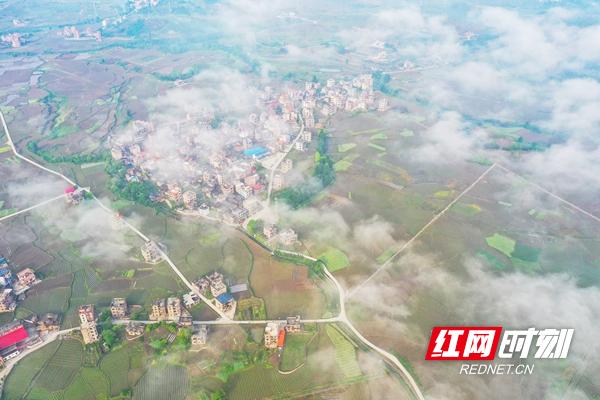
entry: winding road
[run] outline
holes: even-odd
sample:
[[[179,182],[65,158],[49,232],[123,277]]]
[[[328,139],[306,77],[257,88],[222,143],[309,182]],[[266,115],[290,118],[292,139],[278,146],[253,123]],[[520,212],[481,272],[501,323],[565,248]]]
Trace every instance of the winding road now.
[[[378,353],[388,361],[398,368],[406,382],[409,384],[414,396],[420,400],[425,400],[422,392],[411,375],[396,357],[367,340],[351,323],[346,314],[344,289],[334,276],[325,267],[324,271],[326,275],[333,283],[337,289],[339,294],[340,313],[337,317],[325,319],[304,320],[300,322],[331,323],[339,322],[344,324],[366,345]],[[202,300],[222,318],[211,322],[205,321],[195,321],[199,324],[211,324],[215,325],[236,324],[240,325],[265,324],[271,321],[232,320],[219,310],[193,285],[186,278],[163,250],[159,248],[162,257],[170,266],[175,273],[190,290],[199,295]],[[61,173],[48,168],[18,153],[11,136],[3,114],[0,109],[0,118],[10,146],[17,157],[43,170],[61,178],[76,188],[80,188],[76,183]],[[276,169],[302,135],[304,128],[303,122],[297,136],[271,171],[271,178],[269,184],[269,200],[270,198],[272,177]],[[114,217],[118,217],[116,213],[104,204],[93,194],[89,188],[81,188],[91,194],[96,203],[105,211]],[[146,242],[151,240],[138,229],[122,218],[120,219],[124,224]],[[299,253],[294,253],[315,262],[315,258]],[[125,323],[125,321],[117,321],[117,323]],[[142,321],[143,324],[151,321]]]

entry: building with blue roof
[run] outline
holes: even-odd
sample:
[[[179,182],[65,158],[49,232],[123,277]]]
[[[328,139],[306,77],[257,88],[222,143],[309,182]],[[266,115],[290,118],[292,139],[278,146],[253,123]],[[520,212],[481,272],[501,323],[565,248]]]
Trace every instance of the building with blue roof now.
[[[236,302],[234,298],[230,293],[226,292],[227,293],[223,293],[216,297],[215,305],[219,310],[225,314],[230,318],[234,318],[236,307]]]
[[[259,158],[265,156],[269,151],[268,149],[264,147],[258,146],[259,147],[254,147],[247,149],[243,151],[243,154],[248,157],[252,157]]]
[[[224,305],[225,304],[235,299],[233,297],[230,293],[225,292],[227,293],[223,293],[216,297],[217,301]]]

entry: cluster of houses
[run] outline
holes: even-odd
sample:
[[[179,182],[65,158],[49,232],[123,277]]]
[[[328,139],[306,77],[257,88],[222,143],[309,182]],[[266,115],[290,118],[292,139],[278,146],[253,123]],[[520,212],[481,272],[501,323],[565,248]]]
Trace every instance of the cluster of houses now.
[[[23,298],[25,292],[35,285],[41,282],[36,276],[34,271],[30,268],[26,268],[16,273],[14,278],[10,268],[8,260],[3,257],[0,257],[0,313],[7,312],[11,312],[15,310],[17,305],[17,301]]]
[[[276,349],[283,350],[285,345],[286,333],[296,333],[301,331],[302,329],[300,321],[300,316],[296,316],[294,317],[288,317],[285,322],[268,322],[265,328],[264,335],[264,344],[267,349]]]
[[[211,274],[209,274],[197,280],[193,283],[201,293],[206,294],[210,293],[214,305],[229,318],[234,319],[237,303],[224,281],[223,275],[216,271]]]
[[[263,234],[269,243],[276,240],[281,244],[285,246],[292,246],[298,242],[298,235],[293,229],[289,228],[284,229],[280,231],[276,225],[271,223],[265,223],[263,227]]]
[[[34,314],[27,317],[22,320],[16,320],[2,326],[0,326],[0,368],[4,366],[6,361],[10,360],[16,357],[25,349],[40,343],[45,335],[49,333],[58,331],[60,328],[60,315],[52,313],[48,313],[39,316]]]
[[[350,80],[329,79],[326,83],[306,82],[303,88],[289,86],[277,91],[270,87],[265,87],[256,94],[258,109],[243,120],[234,123],[220,120],[214,110],[204,109],[193,115],[188,114],[186,120],[178,122],[176,135],[172,135],[173,146],[157,146],[152,139],[161,134],[151,121],[133,120],[129,134],[111,138],[113,160],[124,164],[126,168],[125,179],[129,182],[152,180],[160,190],[150,201],[165,202],[173,208],[206,215],[210,213],[230,224],[241,224],[262,208],[262,199],[268,183],[266,175],[259,170],[259,164],[268,168],[275,165],[283,152],[289,151],[293,145],[297,151],[306,151],[316,131],[324,127],[328,118],[340,110],[349,112],[375,110],[384,111],[389,107],[388,100],[382,97],[376,104],[372,76],[365,74]],[[286,187],[285,175],[291,171],[293,164],[291,160],[285,160],[273,176],[272,187],[276,191]],[[207,149],[205,137],[218,138],[218,144]],[[173,164],[179,166],[177,174],[164,173],[164,169],[172,169]],[[304,128],[300,137],[296,137],[301,124]]]
[[[206,325],[192,326],[192,316],[186,308],[182,307],[180,299],[176,297],[170,297],[166,299],[159,299],[152,304],[152,309],[150,315],[150,320],[158,322],[166,321],[173,322],[181,326],[192,327],[191,343],[194,348],[206,344],[208,333],[208,329]],[[126,300],[123,298],[113,298],[110,308],[112,318],[116,320],[125,320],[129,319],[130,314]],[[125,330],[126,336],[128,340],[132,340],[144,334],[145,329],[143,324],[135,321],[129,321]]]

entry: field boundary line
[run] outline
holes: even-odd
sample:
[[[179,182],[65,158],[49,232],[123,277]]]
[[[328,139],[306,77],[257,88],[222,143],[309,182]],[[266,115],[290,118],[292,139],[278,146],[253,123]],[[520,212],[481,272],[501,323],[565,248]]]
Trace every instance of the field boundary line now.
[[[346,299],[352,297],[356,292],[390,264],[396,257],[409,247],[432,225],[440,218],[455,204],[465,195],[471,190],[494,169],[498,165],[495,163],[488,168],[474,181],[456,197],[441,211],[437,214],[398,250],[385,262],[379,267],[367,278],[362,282],[350,290],[346,296]]]
[[[50,199],[49,199],[37,204],[27,208],[23,209],[2,217],[0,218],[0,222],[11,218],[20,214],[25,213],[32,210],[50,203],[52,202],[60,199],[66,197],[66,194],[63,194]]]
[[[531,185],[554,198],[555,199],[566,204],[575,210],[593,219],[597,222],[600,222],[600,217],[597,216],[583,209],[571,202],[548,190],[536,183],[528,179],[516,172],[500,164],[497,164],[498,167],[516,176],[521,179],[526,183]]]

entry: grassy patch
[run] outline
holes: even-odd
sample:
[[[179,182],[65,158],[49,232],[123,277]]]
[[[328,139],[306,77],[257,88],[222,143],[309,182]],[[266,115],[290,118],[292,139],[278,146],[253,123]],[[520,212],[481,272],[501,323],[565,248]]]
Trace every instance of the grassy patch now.
[[[340,144],[337,148],[338,152],[342,153],[347,152],[353,149],[357,146],[356,143],[345,143],[344,144]]]
[[[473,204],[457,203],[452,207],[452,211],[465,216],[472,216],[481,212],[481,208],[479,205],[472,203]]]
[[[515,249],[516,241],[506,236],[502,235],[496,232],[495,234],[486,238],[486,243],[491,247],[499,251],[504,254],[508,257],[510,257]]]
[[[512,252],[512,256],[521,260],[529,262],[537,262],[540,254],[540,249],[532,247],[519,243],[515,245],[514,251]]]
[[[376,262],[379,264],[382,264],[389,260],[396,252],[397,251],[396,247],[393,246],[387,249],[376,258]]]
[[[387,151],[386,147],[373,143],[369,143],[368,146],[374,149],[382,152],[386,152]]]
[[[454,191],[452,190],[446,190],[442,191],[438,191],[434,193],[434,197],[440,199],[445,199],[449,197],[454,194]]]
[[[350,262],[346,254],[342,251],[334,247],[330,247],[323,253],[318,257],[325,262],[329,271],[332,272],[340,270],[349,266]]]
[[[355,347],[332,325],[326,325],[326,331],[328,336],[335,347],[335,357],[339,368],[346,378],[351,378],[361,376],[362,372],[357,362],[356,351]]]
[[[375,134],[370,137],[371,140],[387,140],[388,138],[388,137],[385,133],[381,132]]]
[[[404,129],[398,134],[403,137],[410,137],[414,136],[414,132],[412,130],[408,129]]]
[[[189,385],[187,369],[181,366],[168,365],[164,366],[152,366],[142,378],[135,387],[133,400],[158,400],[167,399],[174,400],[185,399],[187,395]]]
[[[289,371],[299,366],[306,361],[306,345],[310,339],[314,336],[314,333],[292,333],[287,335],[286,336],[286,342],[281,358],[280,365],[280,369],[284,371]]]
[[[45,365],[56,351],[61,342],[55,341],[25,357],[16,365],[9,375],[5,382],[3,392],[3,399],[21,399],[26,392],[34,377],[39,371],[41,366]]]
[[[347,161],[343,159],[334,164],[334,170],[337,172],[342,172],[346,171],[352,167],[352,162]]]

